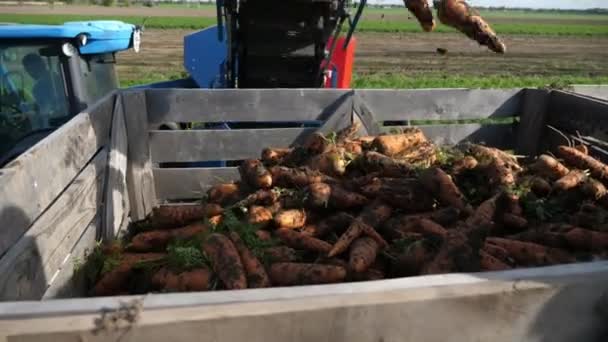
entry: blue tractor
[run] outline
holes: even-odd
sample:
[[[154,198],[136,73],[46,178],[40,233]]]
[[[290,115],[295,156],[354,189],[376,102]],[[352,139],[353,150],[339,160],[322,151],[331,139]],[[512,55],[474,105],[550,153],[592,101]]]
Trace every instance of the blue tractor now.
[[[118,78],[115,69],[117,52],[130,49],[139,50],[141,30],[138,26],[117,21],[85,21],[81,22],[68,22],[61,25],[32,25],[0,24],[0,168],[52,132],[82,110],[119,86]]]

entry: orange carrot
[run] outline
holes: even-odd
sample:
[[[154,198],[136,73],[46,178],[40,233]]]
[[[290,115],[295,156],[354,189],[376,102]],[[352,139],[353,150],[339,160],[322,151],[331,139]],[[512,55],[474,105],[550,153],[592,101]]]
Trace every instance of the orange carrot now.
[[[485,201],[479,206],[475,210],[473,214],[466,220],[466,224],[470,227],[474,228],[492,223],[496,214],[497,206],[497,202],[501,194],[498,194]]]
[[[223,235],[218,233],[211,233],[202,244],[202,249],[211,262],[214,271],[227,289],[243,289],[248,287],[246,273],[244,267],[237,249],[230,239]]]
[[[597,179],[605,183],[608,182],[608,166],[600,161],[590,156],[585,154],[578,150],[574,148],[566,146],[558,146],[557,153],[564,159],[566,163],[583,170],[589,170],[592,176]]]
[[[164,205],[159,207],[153,208],[151,220],[158,226],[178,227],[186,225],[195,221],[202,221],[203,219],[222,214],[223,210],[220,205],[213,203],[208,203],[203,205]]]
[[[303,234],[290,229],[285,229],[281,228],[276,231],[276,234],[283,243],[292,248],[301,249],[319,252],[324,254],[330,252],[332,245],[322,240],[317,239],[308,235]]]
[[[487,271],[500,271],[505,270],[513,268],[512,267],[498,259],[482,250],[479,251],[480,259],[480,265],[482,270]]]
[[[238,252],[247,275],[247,283],[250,288],[263,288],[271,286],[269,277],[261,262],[258,259],[245,244],[238,234],[233,231],[229,233],[229,237],[232,241]]]
[[[127,249],[131,251],[141,252],[160,251],[164,250],[171,241],[175,239],[186,239],[194,237],[197,235],[205,233],[209,231],[209,227],[201,223],[196,223],[183,227],[170,230],[155,230],[142,232],[135,235],[127,246]]]
[[[418,128],[409,128],[404,130],[404,132],[400,134],[382,135],[376,137],[372,145],[372,148],[376,148],[378,152],[388,156],[396,155],[406,149],[426,141],[427,140],[422,131]]]
[[[537,174],[543,177],[547,177],[551,180],[556,180],[565,176],[571,171],[565,166],[557,160],[549,155],[544,154],[539,156],[535,163],[531,165],[531,169]]]
[[[275,225],[279,228],[295,229],[303,227],[306,223],[307,215],[306,211],[302,209],[291,209],[287,210],[282,210],[277,213],[274,218]]]
[[[275,166],[268,168],[273,178],[273,183],[275,186],[289,188],[293,187],[300,188],[307,186],[310,184],[314,183],[331,181],[332,178],[317,171],[306,167],[296,168],[291,168],[280,166]]]
[[[285,246],[275,246],[264,249],[264,252],[272,262],[292,262],[298,259],[296,250],[292,248]]]
[[[224,205],[236,202],[242,194],[242,186],[238,183],[226,183],[215,185],[209,189],[207,193],[209,203],[216,203],[222,205]]]
[[[506,226],[510,228],[519,229],[523,229],[527,227],[528,226],[528,222],[524,217],[510,213],[504,213],[502,217],[502,223]]]
[[[349,214],[343,212],[339,212],[313,225],[308,225],[303,228],[302,232],[309,235],[317,237],[322,237],[334,231],[341,231],[348,228],[354,217]]]
[[[568,243],[574,248],[589,251],[598,251],[605,250],[608,246],[608,233],[604,232],[599,232],[576,227],[563,234]]]
[[[360,207],[367,203],[368,199],[364,196],[357,193],[348,191],[335,184],[319,183],[314,183],[309,186],[309,202],[312,207],[331,207],[339,209],[350,209]]]
[[[554,189],[564,191],[572,189],[577,187],[583,183],[587,176],[581,171],[576,170],[572,170],[565,176],[556,181],[553,186]]]
[[[158,290],[169,291],[177,291],[181,292],[186,291],[204,291],[209,290],[211,281],[212,273],[208,268],[204,267],[178,273],[171,271],[168,267],[163,267],[154,273],[151,279],[151,285]]]
[[[463,172],[475,169],[478,165],[479,163],[474,157],[470,156],[466,156],[463,158],[455,161],[452,167],[452,172],[450,172],[454,175],[458,175],[463,173]]]
[[[587,196],[594,200],[598,200],[607,195],[608,191],[604,185],[600,182],[592,178],[587,178],[583,183],[581,187],[581,191]]]
[[[407,246],[403,252],[397,255],[397,259],[395,262],[395,271],[398,276],[411,276],[418,275],[424,266],[434,258],[436,252],[431,249],[427,244],[424,239],[421,239],[413,242]]]
[[[494,237],[490,237],[485,240],[508,251],[509,255],[517,262],[524,265],[551,265],[571,262],[575,260],[565,251],[555,248],[548,247],[534,243],[526,242]]]
[[[286,157],[291,153],[292,153],[293,149],[289,148],[264,148],[262,151],[261,158],[263,162],[267,165],[274,165],[281,164]]]
[[[411,230],[428,236],[428,235],[441,238],[445,238],[447,235],[447,230],[440,225],[430,220],[425,218],[420,219],[412,222],[412,226]]]
[[[580,144],[578,145],[573,146],[573,147],[582,153],[586,155],[590,154],[589,153],[588,147],[585,145]]]
[[[346,170],[346,162],[343,151],[337,150],[333,150],[317,155],[313,156],[308,162],[306,166],[310,168],[311,170],[315,170],[332,177],[340,176],[344,174]]]
[[[449,230],[447,235],[437,253],[432,260],[421,269],[421,274],[431,274],[448,273],[454,271],[460,271],[465,272],[479,270],[479,256],[471,245],[467,236],[458,230]],[[456,255],[459,257],[454,257]]]
[[[303,144],[303,148],[308,151],[312,155],[317,155],[326,152],[330,144],[330,142],[322,133],[316,132],[309,136]]]
[[[93,295],[98,296],[109,296],[116,295],[126,290],[127,285],[127,281],[131,275],[134,265],[139,262],[144,262],[160,260],[166,257],[166,254],[162,253],[147,253],[131,254],[130,253],[121,255],[121,259],[119,264],[111,270],[104,274],[102,274],[100,279],[96,283],[92,291]]]
[[[349,264],[350,268],[354,271],[358,273],[364,272],[373,264],[376,259],[377,254],[380,248],[379,244],[373,239],[369,237],[360,237],[353,241],[350,249]]]
[[[314,284],[324,284],[341,282],[345,280],[347,273],[345,268],[339,266],[307,263],[274,263],[271,267],[269,273],[273,284],[280,286],[307,285]]]
[[[451,177],[438,167],[433,167],[423,171],[420,177],[422,184],[445,204],[458,209],[466,213],[472,212],[472,210],[465,200],[464,196],[453,181]]]
[[[405,4],[408,10],[413,13],[416,18],[419,22],[424,31],[428,32],[432,31],[435,27],[435,21],[433,17],[433,14],[428,2],[425,0],[409,0],[405,2]]]
[[[246,182],[250,186],[255,189],[265,188],[264,189],[270,188],[273,184],[272,176],[271,174],[262,163],[260,160],[254,159],[247,159],[242,162],[238,169],[242,180]]]
[[[247,214],[248,216],[248,222],[252,224],[258,224],[262,226],[266,226],[273,221],[273,213],[268,209],[266,207],[253,205],[249,209]]]

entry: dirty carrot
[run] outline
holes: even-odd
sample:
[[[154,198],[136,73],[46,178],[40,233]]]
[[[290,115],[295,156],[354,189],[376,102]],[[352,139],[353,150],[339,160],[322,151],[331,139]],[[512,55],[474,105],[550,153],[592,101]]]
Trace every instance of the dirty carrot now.
[[[212,273],[208,268],[203,267],[177,273],[171,270],[167,267],[163,267],[156,271],[153,275],[150,282],[153,287],[159,290],[166,291],[205,291],[210,289]]]
[[[587,176],[582,171],[576,170],[572,170],[565,176],[559,179],[553,184],[553,188],[556,190],[566,191],[577,187],[583,183]]]
[[[210,188],[207,193],[208,201],[211,203],[216,203],[222,205],[230,204],[238,201],[242,193],[242,186],[238,183],[226,183],[214,185]]]
[[[272,283],[281,286],[303,285],[337,283],[345,280],[347,273],[346,269],[340,266],[308,263],[273,263],[269,272]]]
[[[290,209],[286,210],[281,210],[274,216],[274,220],[276,227],[281,228],[294,229],[303,227],[306,223],[307,215],[306,211],[302,209]]]
[[[574,166],[580,169],[585,170],[589,170],[591,175],[597,179],[605,183],[608,182],[608,166],[600,161],[574,148],[561,145],[563,146],[558,146],[557,153],[564,159],[566,163]]]
[[[243,289],[248,287],[246,273],[244,267],[237,249],[230,239],[223,235],[218,233],[211,233],[202,244],[202,249],[210,260],[214,271],[227,289]]]
[[[153,208],[151,220],[158,226],[178,227],[186,225],[195,221],[201,221],[206,218],[222,214],[223,210],[220,205],[213,203],[209,203],[201,205],[165,205]]]
[[[358,273],[365,272],[374,262],[376,258],[378,252],[380,248],[379,244],[373,239],[369,237],[360,237],[353,241],[350,249],[349,260],[349,265],[352,270]]]
[[[171,241],[175,239],[187,239],[209,231],[209,227],[201,223],[195,223],[184,227],[168,230],[155,230],[142,232],[135,235],[127,246],[127,249],[131,251],[142,252],[160,251],[164,250]]]
[[[255,189],[259,189],[261,188],[266,189],[271,187],[273,183],[272,176],[271,174],[261,161],[257,159],[247,159],[240,165],[238,169],[242,179],[250,186]]]
[[[242,263],[247,275],[247,283],[249,288],[263,288],[271,286],[269,277],[263,265],[245,244],[237,232],[232,231],[228,234],[231,241],[232,241],[238,252]]]
[[[571,171],[560,162],[556,159],[546,154],[541,154],[537,159],[530,167],[536,174],[540,176],[545,177],[551,180],[556,180],[565,176]]]
[[[479,251],[480,259],[480,265],[482,270],[487,271],[500,271],[505,270],[513,268],[512,267],[498,259],[482,250]]]
[[[117,295],[126,289],[128,280],[132,273],[133,268],[136,263],[143,262],[161,260],[167,256],[163,253],[138,253],[140,254],[131,253],[121,255],[121,259],[119,264],[111,270],[106,273],[101,275],[101,278],[97,281],[92,290],[93,294],[97,296],[106,296]]]
[[[427,140],[422,131],[418,128],[407,128],[402,134],[381,135],[376,137],[372,145],[372,148],[376,148],[379,152],[388,156],[392,156],[397,154],[408,148],[426,141]]]
[[[450,176],[438,167],[432,167],[422,172],[420,179],[423,185],[436,196],[446,205],[448,205],[458,209],[466,213],[472,212],[472,210],[465,200],[463,195]]]
[[[275,232],[278,238],[286,245],[293,248],[297,249],[301,249],[323,253],[327,253],[332,249],[332,245],[322,240],[314,238],[314,237],[294,231],[295,230],[281,228]]]

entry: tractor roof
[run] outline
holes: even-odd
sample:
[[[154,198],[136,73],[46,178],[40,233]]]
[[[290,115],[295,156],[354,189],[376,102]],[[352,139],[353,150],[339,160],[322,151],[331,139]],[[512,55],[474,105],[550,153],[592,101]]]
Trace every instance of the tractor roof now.
[[[87,37],[87,43],[79,48],[81,54],[92,54],[117,51],[129,49],[132,43],[132,37],[136,26],[120,21],[97,20],[93,21],[80,21],[66,22],[61,25],[42,25],[20,24],[0,24],[0,39],[51,39],[55,38],[60,39],[68,39],[75,38],[80,34],[85,34]]]

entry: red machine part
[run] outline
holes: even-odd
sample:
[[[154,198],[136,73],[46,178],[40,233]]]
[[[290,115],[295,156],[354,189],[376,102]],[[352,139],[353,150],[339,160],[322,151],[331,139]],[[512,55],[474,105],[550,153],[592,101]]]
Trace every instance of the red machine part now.
[[[356,45],[356,38],[353,36],[350,41],[348,46],[344,49],[342,48],[346,37],[339,37],[337,44],[332,56],[328,70],[330,73],[330,77],[327,77],[325,81],[325,88],[340,88],[342,89],[351,87],[352,75]],[[333,41],[333,36],[327,41],[327,46],[331,46]]]

